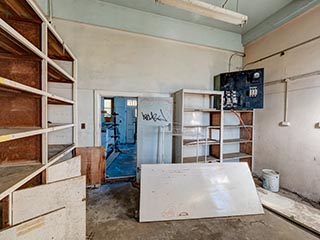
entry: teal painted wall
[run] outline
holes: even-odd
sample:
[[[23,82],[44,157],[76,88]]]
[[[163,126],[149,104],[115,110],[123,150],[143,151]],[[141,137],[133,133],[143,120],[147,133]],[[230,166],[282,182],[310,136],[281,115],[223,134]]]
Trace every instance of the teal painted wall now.
[[[175,19],[167,17],[149,13],[95,0],[53,0],[53,17],[63,19],[111,28],[158,37],[211,47],[232,51],[243,52],[243,47],[240,34],[226,31],[215,28]],[[47,15],[48,12],[48,0],[36,0]]]

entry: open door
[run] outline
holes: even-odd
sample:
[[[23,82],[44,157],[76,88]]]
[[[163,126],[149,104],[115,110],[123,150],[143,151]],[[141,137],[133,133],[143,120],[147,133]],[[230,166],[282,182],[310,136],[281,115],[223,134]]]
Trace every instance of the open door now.
[[[138,117],[137,150],[137,168],[139,173],[139,171],[141,164],[149,164],[172,163],[172,135],[171,133],[172,129],[173,107],[173,99],[170,97],[160,97],[154,98],[146,97],[142,97],[138,99]]]

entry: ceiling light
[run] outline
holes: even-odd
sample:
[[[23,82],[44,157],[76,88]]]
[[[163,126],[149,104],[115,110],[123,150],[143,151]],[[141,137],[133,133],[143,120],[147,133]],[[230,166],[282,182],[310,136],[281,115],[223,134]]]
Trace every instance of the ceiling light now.
[[[197,0],[154,0],[157,2],[168,5],[188,11],[194,13],[211,18],[229,23],[237,25],[243,25],[247,22],[248,18],[248,17],[242,14],[223,8]]]

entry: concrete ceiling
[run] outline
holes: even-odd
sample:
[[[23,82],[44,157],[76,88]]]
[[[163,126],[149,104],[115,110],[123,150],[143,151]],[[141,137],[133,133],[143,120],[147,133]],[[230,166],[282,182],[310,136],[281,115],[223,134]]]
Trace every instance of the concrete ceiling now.
[[[155,0],[99,0],[106,2],[146,12],[157,14],[190,22],[207,26],[214,27],[228,31],[244,34],[252,29],[269,17],[290,3],[299,0],[239,0],[238,11],[243,14],[247,15],[249,18],[248,22],[242,29],[241,27],[211,19],[212,18],[205,17],[172,7],[161,4],[155,3]],[[229,0],[227,4],[226,3],[226,8],[232,10],[237,11],[237,0]],[[201,0],[218,6],[222,6],[225,1],[226,0]]]

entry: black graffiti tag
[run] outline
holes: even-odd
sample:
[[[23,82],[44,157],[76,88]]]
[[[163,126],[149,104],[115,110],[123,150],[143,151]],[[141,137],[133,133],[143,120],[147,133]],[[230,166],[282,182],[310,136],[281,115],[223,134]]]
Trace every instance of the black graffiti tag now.
[[[168,121],[165,116],[161,108],[160,110],[160,114],[152,112],[148,113],[141,112],[143,120],[146,121],[150,121],[159,122],[163,121],[164,122],[168,122]]]

